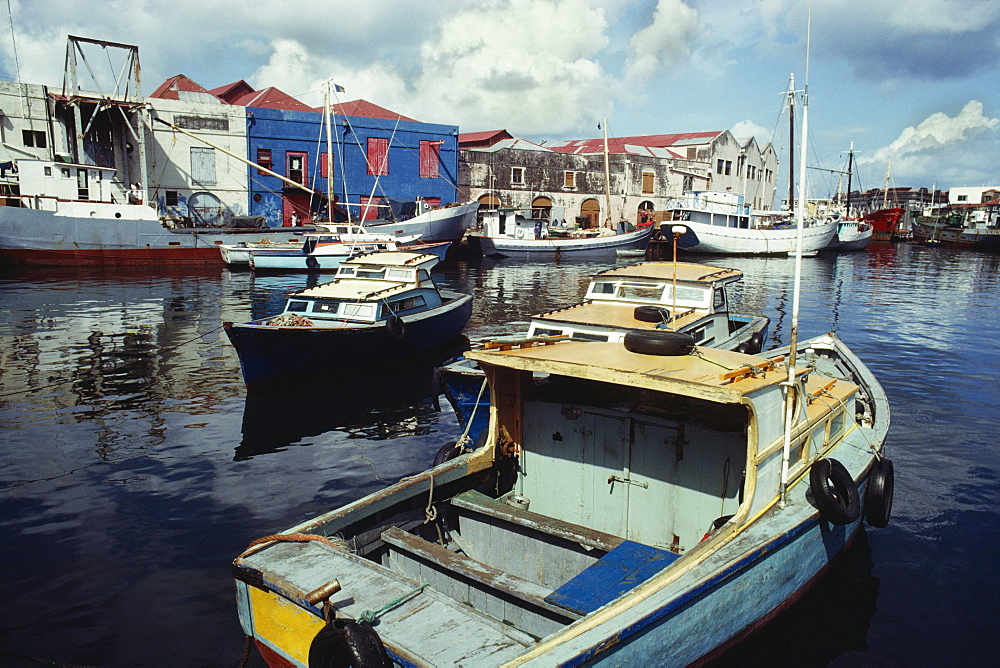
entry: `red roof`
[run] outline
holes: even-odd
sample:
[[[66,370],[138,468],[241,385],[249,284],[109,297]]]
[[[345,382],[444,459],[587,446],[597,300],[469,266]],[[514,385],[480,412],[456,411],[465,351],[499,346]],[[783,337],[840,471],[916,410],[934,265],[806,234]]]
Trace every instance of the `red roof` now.
[[[499,130],[494,130],[459,134],[459,149],[489,147],[500,141],[507,139],[513,139],[512,135],[504,129]]]
[[[269,87],[259,91],[253,91],[237,97],[230,104],[241,106],[312,112],[316,111],[293,97],[274,87]]]
[[[200,85],[184,75],[180,74],[169,78],[160,85],[149,97],[179,100],[178,91],[193,92],[209,94],[214,94],[207,90]]]
[[[362,99],[333,105],[335,115],[385,119],[391,120],[414,121],[414,119],[409,118],[390,110],[384,108]],[[315,111],[322,111],[322,107],[311,110]]]
[[[253,88],[243,80],[240,80],[208,91],[228,104],[234,104],[233,100],[239,99],[249,93],[255,92]]]
[[[712,131],[710,132],[686,133],[611,138],[607,140],[609,153],[629,153],[625,146],[630,145],[657,148],[678,148],[706,144],[718,137],[723,131]],[[563,142],[552,142],[545,145],[555,151],[565,153],[588,154],[602,153],[604,149],[604,139],[599,137],[594,139],[574,140]]]

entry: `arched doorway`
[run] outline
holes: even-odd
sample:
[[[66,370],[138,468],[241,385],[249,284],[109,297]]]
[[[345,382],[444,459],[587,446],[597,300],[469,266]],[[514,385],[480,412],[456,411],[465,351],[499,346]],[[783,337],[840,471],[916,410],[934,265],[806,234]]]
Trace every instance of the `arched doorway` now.
[[[599,227],[601,223],[601,206],[599,200],[592,198],[583,201],[581,205],[580,217],[587,221],[579,221],[582,227]]]
[[[480,210],[494,210],[500,207],[500,200],[495,195],[489,194],[485,194],[477,198],[480,206]]]
[[[642,202],[638,205],[636,222],[640,226],[646,225],[652,218],[652,213],[654,210],[654,206],[653,202],[647,200]]]
[[[540,196],[534,199],[531,206],[532,210],[532,218],[539,219],[549,220],[551,215],[552,203],[551,198]]]

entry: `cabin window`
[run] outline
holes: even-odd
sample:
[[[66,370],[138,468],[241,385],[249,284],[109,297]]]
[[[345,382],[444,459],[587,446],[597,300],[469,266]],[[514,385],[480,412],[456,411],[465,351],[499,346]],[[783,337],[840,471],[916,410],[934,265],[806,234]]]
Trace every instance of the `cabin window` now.
[[[355,275],[355,268],[350,266],[341,266],[338,271],[338,275],[343,276],[350,277]]]
[[[599,334],[583,332],[574,332],[571,336],[572,339],[585,341],[608,342],[609,338],[608,334]]]
[[[308,308],[309,302],[303,301],[290,300],[288,303],[287,312],[305,312]]]
[[[575,178],[575,172],[571,171],[564,171],[564,188],[571,189],[576,187]]]
[[[654,181],[655,177],[654,173],[650,172],[644,172],[642,175],[642,194],[653,194],[654,190]]]
[[[639,299],[653,301],[659,301],[664,291],[663,285],[631,283],[624,283],[619,287],[618,297],[628,299]]]
[[[52,177],[52,168],[49,166],[45,166],[44,169],[44,175],[48,177]]]
[[[563,334],[562,330],[552,329],[539,328],[534,331],[534,336],[560,336]]]
[[[328,302],[324,303],[322,302],[320,303],[314,304],[313,312],[317,313],[335,314],[338,310],[338,302]]]
[[[524,168],[520,167],[511,167],[511,183],[514,185],[524,185]]]
[[[418,277],[418,281],[422,282],[431,280],[428,271],[425,269],[419,269],[417,277]]]
[[[212,185],[216,185],[216,171],[214,149],[201,147],[190,147],[191,178],[194,183],[204,186]]]
[[[307,178],[307,168],[306,164],[307,154],[302,152],[292,152],[288,151],[286,155],[287,178],[297,183],[305,185]]]
[[[384,269],[375,270],[369,269],[359,269],[356,273],[356,277],[360,278],[373,279],[384,279]]]
[[[171,190],[167,190],[165,193],[165,206],[170,207],[174,207],[178,206],[179,202],[178,191]]]
[[[410,310],[426,306],[426,302],[424,296],[420,295],[417,295],[406,298],[388,302],[383,310],[383,315],[387,316],[392,313],[396,313]]]
[[[413,275],[412,270],[406,269],[393,269],[391,268],[386,270],[386,278],[388,279],[404,281],[413,281]]]
[[[62,177],[67,179],[72,178],[71,176],[71,172],[69,168],[62,168],[61,171]]]
[[[368,175],[388,175],[388,154],[389,142],[388,138],[372,137],[367,138],[367,149]]]
[[[22,130],[23,145],[27,147],[46,148],[47,146],[47,140],[45,131]]]
[[[844,427],[844,411],[837,411],[832,418],[830,422],[830,428],[829,433],[831,441],[841,433]]]
[[[817,453],[821,453],[826,442],[826,431],[827,423],[823,422],[812,430],[810,440],[812,452]]]
[[[273,166],[272,153],[271,149],[257,149],[257,159],[256,161],[260,167],[268,170],[273,171]],[[268,173],[258,169],[257,173],[263,175]]]
[[[594,284],[591,288],[590,292],[593,294],[614,294],[615,290],[615,284],[610,282],[599,282]]]
[[[344,304],[342,314],[346,317],[369,320],[374,320],[374,305],[368,304]]]
[[[419,176],[422,178],[435,178],[439,177],[440,150],[443,140],[436,141],[420,141],[419,152]]]
[[[89,195],[88,174],[86,169],[78,169],[77,172],[78,200],[89,200]]]
[[[723,288],[718,288],[714,290],[714,300],[713,305],[714,309],[719,310],[725,309],[726,303],[725,292]]]

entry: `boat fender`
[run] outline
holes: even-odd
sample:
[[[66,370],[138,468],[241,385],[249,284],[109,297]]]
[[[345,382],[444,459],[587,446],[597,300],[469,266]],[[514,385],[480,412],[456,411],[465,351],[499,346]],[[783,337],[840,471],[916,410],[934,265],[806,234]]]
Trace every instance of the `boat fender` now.
[[[865,500],[865,519],[870,526],[881,528],[886,527],[889,521],[892,507],[894,488],[894,468],[891,460],[883,458],[873,464],[869,477]]]
[[[634,319],[644,322],[664,322],[669,320],[670,316],[669,309],[653,306],[645,305],[641,305],[634,308]]]
[[[309,668],[334,668],[350,666],[357,668],[379,668],[392,665],[381,640],[377,633],[368,622],[358,622],[351,620],[336,619],[323,627],[312,640],[309,650],[308,663]]]
[[[456,441],[450,441],[439,449],[435,456],[433,465],[436,466],[451,460],[464,453],[465,448],[458,445]]]
[[[390,335],[397,339],[401,339],[405,336],[406,330],[405,323],[399,316],[392,314],[386,319],[386,328]]]
[[[763,348],[763,333],[758,331],[753,334],[747,343],[748,343],[748,354],[760,354]]]
[[[624,338],[624,346],[628,351],[643,354],[670,356],[686,355],[692,352],[695,346],[695,340],[690,334],[667,331],[629,331]]]
[[[315,257],[311,256],[307,256],[305,262],[308,268],[315,269],[319,266],[319,262]]]
[[[524,233],[525,235],[524,229],[521,227],[517,227],[516,230],[515,234],[518,239],[520,239],[524,238]]]
[[[810,487],[815,503],[822,517],[835,526],[846,525],[858,519],[861,509],[860,498],[854,481],[844,465],[837,460],[824,458],[814,462],[810,470]]]

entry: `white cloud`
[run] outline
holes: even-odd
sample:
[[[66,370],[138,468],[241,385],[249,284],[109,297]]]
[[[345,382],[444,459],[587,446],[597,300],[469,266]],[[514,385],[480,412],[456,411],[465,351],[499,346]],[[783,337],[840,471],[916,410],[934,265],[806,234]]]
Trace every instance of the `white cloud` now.
[[[886,164],[891,160],[892,169],[897,181],[904,182],[943,179],[954,185],[990,184],[976,182],[990,180],[995,171],[994,161],[1000,146],[1000,118],[990,118],[984,114],[984,104],[977,100],[971,100],[952,118],[942,111],[932,114],[917,125],[905,128],[895,141],[870,155],[859,158],[858,164]]]
[[[667,69],[686,58],[689,52],[688,42],[696,29],[698,18],[697,11],[689,7],[681,0],[659,0],[654,14],[652,23],[635,33],[630,40],[631,58],[627,70],[627,77],[632,78],[647,78],[660,71]]]
[[[738,139],[746,139],[753,136],[761,147],[772,141],[772,131],[750,120],[745,120],[737,123],[732,127],[731,131],[734,137]]]

